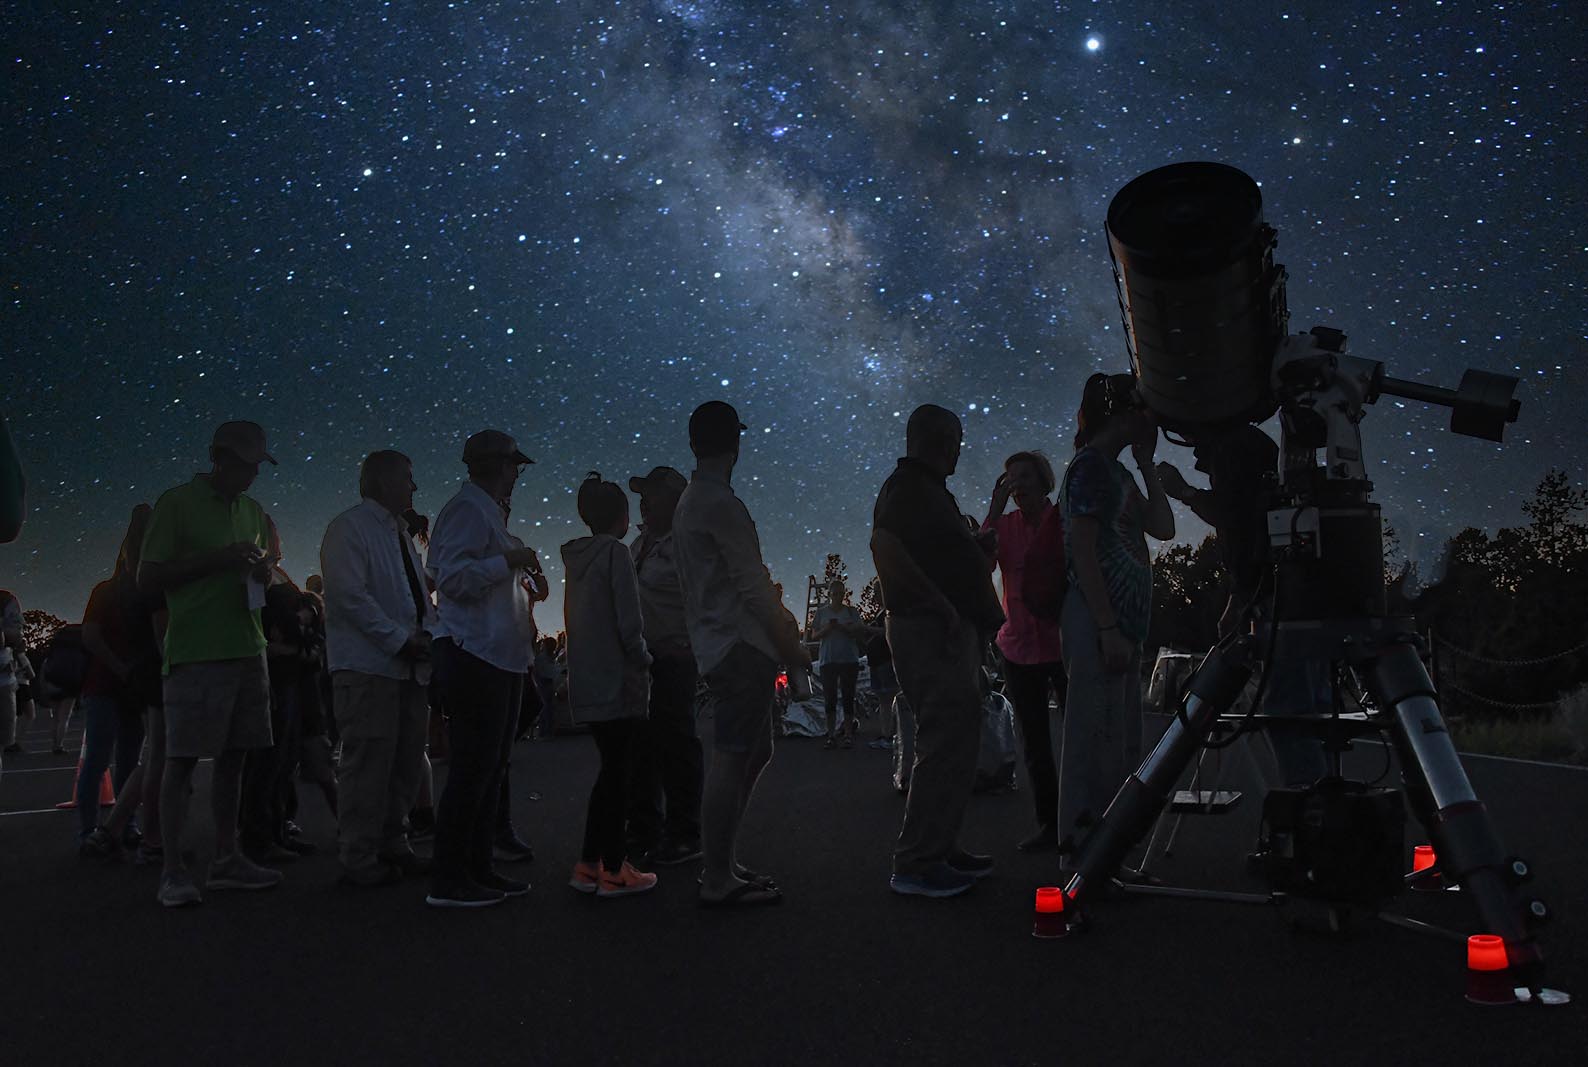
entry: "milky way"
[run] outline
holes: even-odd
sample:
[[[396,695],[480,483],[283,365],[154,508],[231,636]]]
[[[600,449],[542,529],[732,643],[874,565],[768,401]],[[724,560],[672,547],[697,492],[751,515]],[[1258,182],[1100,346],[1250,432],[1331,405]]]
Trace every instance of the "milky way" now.
[[[109,568],[128,509],[198,470],[214,422],[249,417],[267,426],[279,461],[253,490],[283,528],[289,572],[312,572],[324,523],[356,497],[356,463],[370,449],[395,446],[415,458],[420,508],[434,514],[461,475],[461,440],[482,425],[510,430],[538,462],[521,481],[511,521],[556,574],[556,546],[578,532],[571,490],[590,468],[620,480],[662,462],[690,469],[683,422],[701,399],[728,398],[751,426],[737,482],[760,527],[770,566],[797,596],[829,550],[843,553],[863,580],[873,493],[902,448],[903,416],[927,400],[962,413],[967,449],[952,488],[979,515],[1004,454],[1033,446],[1066,458],[1079,385],[1092,370],[1128,367],[1102,228],[1108,200],[1131,176],[1177,159],[1218,159],[1258,178],[1290,277],[1292,327],[1333,324],[1397,376],[1454,385],[1469,364],[1522,377],[1523,419],[1504,448],[1446,434],[1448,413],[1380,403],[1365,431],[1379,498],[1414,553],[1429,559],[1453,529],[1514,523],[1529,489],[1552,464],[1584,481],[1583,451],[1571,441],[1584,415],[1588,240],[1584,4],[870,3],[211,4],[189,21],[117,7],[64,16],[54,4],[6,4],[4,406],[32,480],[27,530],[0,554],[0,581],[32,604],[77,618],[90,583]],[[559,592],[541,622],[560,626]]]

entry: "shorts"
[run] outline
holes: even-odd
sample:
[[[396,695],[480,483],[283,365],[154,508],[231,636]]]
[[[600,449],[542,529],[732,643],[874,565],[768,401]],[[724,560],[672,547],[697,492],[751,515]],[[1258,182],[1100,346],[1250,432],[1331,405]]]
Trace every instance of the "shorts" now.
[[[213,758],[228,750],[266,748],[272,745],[270,694],[265,654],[261,652],[257,657],[173,665],[163,684],[167,753],[168,759]]]
[[[705,675],[705,680],[713,715],[713,748],[732,753],[749,752],[763,735],[771,742],[778,666],[763,653],[742,641],[734,645],[723,659]]]

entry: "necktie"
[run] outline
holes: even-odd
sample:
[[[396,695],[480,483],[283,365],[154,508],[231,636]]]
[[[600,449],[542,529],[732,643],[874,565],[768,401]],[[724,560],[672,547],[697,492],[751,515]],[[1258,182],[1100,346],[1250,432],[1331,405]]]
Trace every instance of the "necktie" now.
[[[416,629],[423,629],[426,598],[410,556],[405,536],[400,527],[397,532],[399,552],[402,558],[406,575],[416,614]]]

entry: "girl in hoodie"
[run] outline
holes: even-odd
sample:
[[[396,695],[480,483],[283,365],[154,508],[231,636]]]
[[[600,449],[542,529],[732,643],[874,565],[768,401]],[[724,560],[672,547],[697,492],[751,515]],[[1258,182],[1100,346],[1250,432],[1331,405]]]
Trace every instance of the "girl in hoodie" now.
[[[648,712],[650,656],[644,643],[638,586],[630,554],[621,540],[629,530],[628,499],[622,489],[593,471],[577,491],[577,510],[592,534],[566,543],[561,550],[566,575],[565,616],[567,638],[568,694],[573,721],[589,725],[600,753],[601,767],[590,796],[582,856],[568,884],[576,890],[605,898],[644,892],[656,887],[657,875],[639,872],[625,860],[627,792],[637,728]]]

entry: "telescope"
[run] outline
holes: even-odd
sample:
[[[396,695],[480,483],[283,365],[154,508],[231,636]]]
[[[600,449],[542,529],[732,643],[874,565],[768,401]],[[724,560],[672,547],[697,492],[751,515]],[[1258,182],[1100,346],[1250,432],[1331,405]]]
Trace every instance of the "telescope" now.
[[[1469,369],[1455,390],[1389,377],[1383,362],[1352,355],[1344,332],[1326,326],[1290,333],[1286,269],[1274,261],[1278,232],[1265,222],[1258,183],[1238,169],[1213,162],[1186,162],[1155,169],[1125,184],[1109,206],[1106,231],[1136,389],[1172,440],[1193,445],[1236,426],[1280,416],[1280,462],[1272,480],[1249,491],[1267,494],[1270,603],[1253,633],[1230,635],[1211,650],[1193,675],[1163,737],[1079,843],[1065,891],[1069,913],[1083,915],[1090,895],[1118,874],[1127,855],[1157,820],[1185,769],[1221,726],[1233,737],[1254,726],[1277,727],[1277,717],[1235,719],[1229,713],[1262,663],[1254,712],[1272,660],[1325,663],[1333,680],[1350,679],[1362,695],[1361,712],[1342,716],[1339,699],[1318,731],[1330,739],[1330,774],[1309,788],[1270,792],[1264,824],[1282,824],[1285,848],[1270,850],[1266,866],[1274,885],[1339,906],[1375,904],[1403,889],[1401,821],[1408,805],[1434,842],[1441,879],[1468,894],[1487,932],[1501,936],[1517,986],[1537,987],[1543,959],[1533,928],[1548,914],[1542,902],[1520,897],[1528,865],[1505,852],[1492,820],[1470,783],[1444,723],[1413,620],[1389,615],[1383,577],[1382,525],[1365,464],[1361,430],[1365,407],[1388,395],[1450,408],[1452,432],[1497,442],[1519,415],[1515,378]],[[1341,778],[1338,760],[1351,735],[1385,734],[1399,757],[1406,802]]]

